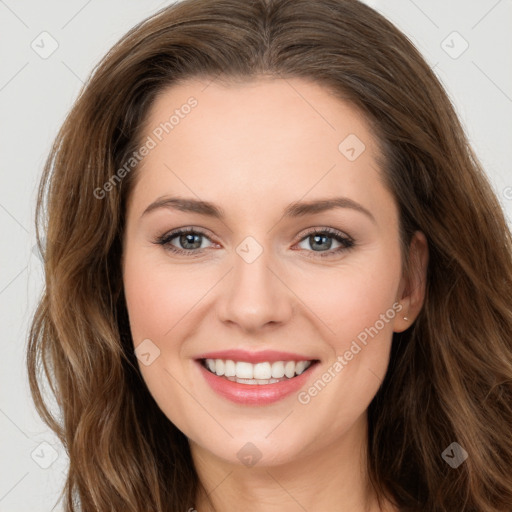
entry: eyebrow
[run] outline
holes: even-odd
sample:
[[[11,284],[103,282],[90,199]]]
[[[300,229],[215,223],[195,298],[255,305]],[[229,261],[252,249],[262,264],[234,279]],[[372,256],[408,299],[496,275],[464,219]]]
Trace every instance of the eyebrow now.
[[[292,218],[320,213],[337,208],[353,209],[367,216],[372,222],[376,224],[376,220],[370,211],[352,199],[343,197],[321,199],[307,202],[295,202],[288,205],[284,211],[283,217]],[[150,204],[144,211],[142,216],[161,208],[173,209],[184,212],[194,213],[222,220],[225,219],[225,213],[223,209],[213,203],[196,199],[164,196],[159,198]]]

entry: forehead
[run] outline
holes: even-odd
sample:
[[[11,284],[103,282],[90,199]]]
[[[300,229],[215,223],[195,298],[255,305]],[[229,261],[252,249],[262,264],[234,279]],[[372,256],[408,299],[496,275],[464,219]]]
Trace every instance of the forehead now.
[[[329,194],[358,196],[362,199],[363,190],[367,201],[375,201],[382,187],[377,161],[378,151],[377,142],[364,117],[356,108],[336,97],[321,85],[298,79],[260,79],[241,83],[190,80],[165,89],[156,98],[144,123],[143,140],[151,139],[154,143],[138,170],[138,188],[149,194],[172,192],[212,198],[221,203],[223,198],[231,204],[237,201],[248,211],[254,211],[274,201],[278,193],[285,203],[295,201],[306,195],[308,199]]]

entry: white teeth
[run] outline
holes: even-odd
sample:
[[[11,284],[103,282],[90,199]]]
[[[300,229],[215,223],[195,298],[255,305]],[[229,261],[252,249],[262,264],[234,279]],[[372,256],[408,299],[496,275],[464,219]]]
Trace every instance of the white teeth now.
[[[312,363],[312,361],[292,361],[262,362],[254,364],[248,362],[217,359],[205,359],[206,367],[213,373],[219,376],[224,376],[230,380],[247,384],[267,384],[277,382],[286,378],[290,379],[303,373]]]
[[[278,379],[274,378],[266,380],[248,379],[241,379],[234,377],[228,377],[228,380],[235,382],[244,384],[257,385],[263,385],[275,383],[279,382],[284,379]]]
[[[224,375],[225,369],[225,365],[223,360],[219,359],[215,360],[215,370],[216,374],[220,376]]]
[[[225,363],[224,375],[227,377],[232,377],[236,376],[236,367],[234,361],[230,360],[226,360]],[[215,372],[215,368],[213,371]]]
[[[287,361],[284,367],[285,371],[285,373],[286,377],[291,378],[295,375],[295,362],[291,361],[288,362]]]
[[[266,362],[262,362],[264,363],[258,363],[254,365],[253,374],[253,379],[267,380],[271,378],[272,376],[272,369],[270,363]]]
[[[282,361],[277,361],[272,364],[272,367],[271,372],[272,378],[280,378],[284,377],[285,373],[285,369],[284,364]]]
[[[307,362],[305,361],[300,361],[296,363],[295,371],[297,375],[299,375],[303,373],[306,368]]]
[[[237,362],[236,363],[235,367],[236,377],[246,379],[253,379],[254,377],[253,370],[253,366],[251,363],[245,362],[239,362],[241,361]],[[217,375],[219,375],[217,371],[216,370]]]

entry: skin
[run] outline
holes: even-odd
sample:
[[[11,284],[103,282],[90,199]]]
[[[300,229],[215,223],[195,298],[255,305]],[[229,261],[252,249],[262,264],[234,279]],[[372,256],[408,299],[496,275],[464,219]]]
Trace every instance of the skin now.
[[[144,159],[128,204],[123,256],[124,284],[134,346],[149,338],[161,353],[150,365],[138,364],[149,390],[166,416],[189,438],[195,468],[216,509],[228,512],[238,510],[275,512],[345,510],[352,512],[394,510],[387,502],[380,510],[366,477],[367,409],[386,373],[393,333],[408,329],[422,308],[428,251],[424,234],[417,232],[409,250],[413,272],[403,276],[398,226],[398,210],[393,196],[384,185],[377,162],[378,146],[362,114],[318,85],[301,79],[271,79],[263,77],[246,83],[223,83],[192,80],[167,88],[154,102],[145,124],[144,139],[193,95],[199,103]],[[321,361],[311,372],[306,389],[332,367],[338,355],[344,355],[359,334],[399,302],[403,310],[387,323],[308,404],[299,403],[296,393],[270,406],[236,405],[214,393],[201,375],[194,358],[207,351],[241,348],[251,351],[278,350],[300,353]],[[208,235],[200,240],[204,252],[197,257],[174,254],[153,240],[177,228],[190,226],[204,229]],[[283,218],[283,211],[291,202],[346,196],[366,208],[375,220],[355,209],[339,208],[295,218]],[[143,215],[149,204],[167,195],[212,201],[226,212],[223,220],[161,207]],[[356,246],[327,258],[319,256],[342,245],[331,237],[316,248],[306,229],[329,227],[355,239]],[[365,150],[352,162],[337,147],[351,133],[364,142]],[[235,250],[247,236],[253,237],[263,252],[249,264]],[[256,466],[245,466],[236,455],[250,441],[262,455]],[[194,505],[199,512],[213,510],[201,493]],[[171,245],[186,250],[177,236]]]

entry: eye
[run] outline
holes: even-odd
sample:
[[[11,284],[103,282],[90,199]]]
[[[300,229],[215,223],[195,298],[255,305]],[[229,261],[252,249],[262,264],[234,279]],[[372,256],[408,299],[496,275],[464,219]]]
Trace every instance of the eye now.
[[[310,230],[302,238],[300,242],[309,245],[312,250],[301,248],[308,253],[308,257],[328,257],[335,256],[354,247],[355,243],[353,239],[339,231],[331,228],[316,228]],[[204,231],[197,228],[189,227],[176,229],[159,237],[152,243],[163,246],[167,250],[173,253],[191,257],[200,256],[208,247],[203,246],[203,242],[211,240]],[[339,247],[332,249],[333,239],[335,244],[339,244]]]
[[[309,255],[311,257],[328,257],[337,255],[354,247],[355,243],[353,239],[339,231],[329,228],[316,229],[316,228],[311,230],[302,238],[300,243],[304,243],[309,246],[313,251],[306,251],[312,253],[318,253]],[[333,239],[339,244],[339,247],[332,249]]]
[[[161,245],[171,252],[188,256],[194,256],[203,253],[204,250],[203,241],[210,240],[204,232],[196,228],[181,228],[165,234],[154,241],[155,244]]]

